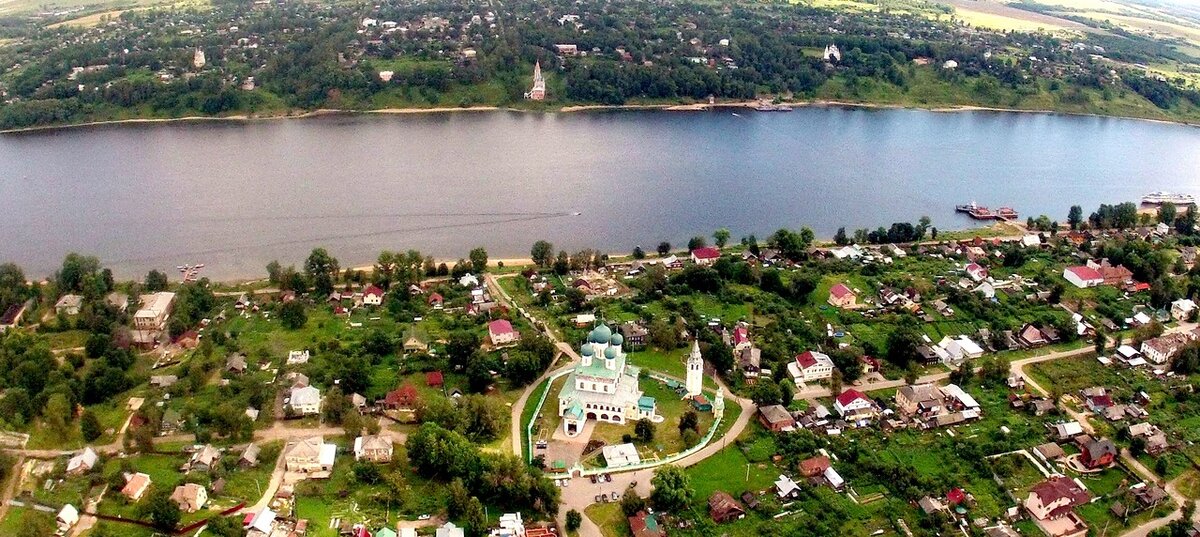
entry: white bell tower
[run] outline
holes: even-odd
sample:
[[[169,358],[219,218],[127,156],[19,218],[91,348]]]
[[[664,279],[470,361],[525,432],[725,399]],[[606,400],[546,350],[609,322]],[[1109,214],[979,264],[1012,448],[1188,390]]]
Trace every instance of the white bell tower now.
[[[686,363],[686,382],[687,398],[702,394],[703,376],[703,361],[698,344],[698,341],[694,341],[693,347]]]

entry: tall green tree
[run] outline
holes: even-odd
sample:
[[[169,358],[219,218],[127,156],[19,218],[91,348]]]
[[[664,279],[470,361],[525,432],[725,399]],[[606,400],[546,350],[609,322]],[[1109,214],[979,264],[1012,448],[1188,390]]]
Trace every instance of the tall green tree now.
[[[166,274],[157,270],[150,270],[146,276],[144,282],[145,291],[154,292],[163,291],[167,289],[168,281]]]
[[[681,467],[669,464],[657,468],[651,481],[653,489],[650,499],[656,508],[669,512],[679,512],[685,509],[694,494],[689,477]]]
[[[722,227],[713,232],[713,236],[715,243],[718,248],[724,248],[728,242],[731,235],[731,233],[729,229]]]
[[[323,248],[315,248],[308,257],[305,264],[305,274],[315,294],[319,296],[325,296],[332,293],[340,270],[337,259],[332,256]]]
[[[469,253],[469,258],[473,272],[477,274],[483,273],[486,270],[488,262],[488,252],[482,247],[475,247]]]
[[[553,262],[554,250],[553,245],[547,241],[543,240],[538,240],[533,245],[531,249],[531,260],[540,267],[546,268]]]

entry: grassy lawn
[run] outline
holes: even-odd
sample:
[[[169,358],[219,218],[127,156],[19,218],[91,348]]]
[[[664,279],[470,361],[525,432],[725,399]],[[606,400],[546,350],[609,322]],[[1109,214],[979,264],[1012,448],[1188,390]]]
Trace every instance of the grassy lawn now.
[[[645,394],[656,399],[658,408],[658,413],[664,417],[665,421],[657,425],[654,440],[648,445],[639,446],[644,461],[651,456],[664,458],[682,451],[690,446],[685,445],[677,426],[681,417],[691,406],[663,384],[652,379],[646,379],[639,383]],[[633,434],[634,426],[630,424],[624,426],[606,423],[597,423],[591,439],[602,440],[609,444],[621,443],[623,434]],[[697,412],[699,420],[699,432],[697,437],[699,441],[715,420],[711,412]]]
[[[622,512],[619,503],[597,503],[589,506],[584,510],[584,515],[599,527],[604,537],[628,537],[632,535],[626,518]]]

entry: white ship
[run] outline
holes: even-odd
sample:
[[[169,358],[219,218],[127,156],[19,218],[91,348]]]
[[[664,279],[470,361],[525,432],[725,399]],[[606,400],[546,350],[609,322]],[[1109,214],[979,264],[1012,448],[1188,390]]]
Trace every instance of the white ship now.
[[[1141,201],[1144,205],[1161,205],[1167,203],[1171,203],[1177,206],[1188,205],[1195,205],[1195,201],[1194,197],[1188,194],[1182,194],[1159,191],[1155,191],[1144,196]]]

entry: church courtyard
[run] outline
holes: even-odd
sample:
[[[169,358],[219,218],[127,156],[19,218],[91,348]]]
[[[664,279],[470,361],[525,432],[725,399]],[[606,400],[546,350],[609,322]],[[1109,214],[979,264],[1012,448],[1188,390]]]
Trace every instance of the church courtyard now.
[[[602,464],[599,460],[600,449],[583,456],[589,440],[601,440],[607,445],[621,444],[624,434],[634,435],[635,422],[620,425],[589,420],[578,436],[570,437],[565,434],[561,417],[557,415],[555,404],[568,377],[564,376],[551,383],[545,402],[537,416],[533,439],[535,443],[543,440],[547,443],[544,449],[534,449],[533,456],[544,456],[548,471],[566,471],[582,461],[585,467],[593,467]],[[687,410],[692,408],[691,403],[685,400],[663,382],[653,378],[643,378],[639,386],[646,396],[654,397],[657,402],[657,411],[665,420],[655,425],[655,438],[648,444],[635,443],[643,460],[668,457],[687,448],[678,427],[680,419]],[[695,436],[701,440],[716,420],[712,412],[697,411],[699,433]],[[727,404],[725,417],[731,420],[736,417],[737,411],[736,405],[731,409]],[[710,400],[715,399],[715,391],[706,389],[704,396]],[[554,466],[561,461],[562,467]],[[630,353],[631,359],[637,353]]]

